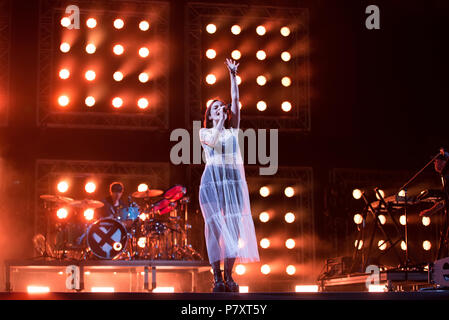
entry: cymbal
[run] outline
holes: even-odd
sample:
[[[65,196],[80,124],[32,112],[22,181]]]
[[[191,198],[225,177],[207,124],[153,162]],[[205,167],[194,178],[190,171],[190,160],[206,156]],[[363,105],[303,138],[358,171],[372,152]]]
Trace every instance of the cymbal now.
[[[104,203],[100,201],[87,199],[83,199],[85,200],[77,200],[70,203],[70,206],[74,207],[83,208],[89,208],[96,209],[100,208],[104,206]]]
[[[56,195],[41,195],[40,198],[46,201],[58,203],[70,204],[71,203],[75,200],[74,199],[67,197]]]
[[[163,191],[158,189],[149,189],[146,191],[141,192],[137,191],[135,192],[131,195],[135,198],[144,198],[155,197],[160,195],[163,194]]]

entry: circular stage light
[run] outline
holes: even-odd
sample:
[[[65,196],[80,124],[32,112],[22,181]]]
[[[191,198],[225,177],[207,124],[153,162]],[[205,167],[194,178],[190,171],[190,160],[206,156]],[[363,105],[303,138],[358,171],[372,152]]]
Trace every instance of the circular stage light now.
[[[217,29],[216,25],[212,24],[208,24],[206,27],[206,31],[211,34],[215,33]]]
[[[215,75],[211,74],[210,74],[206,76],[206,82],[210,85],[211,85],[215,84],[216,80],[217,80]]]
[[[61,43],[60,47],[60,51],[64,53],[66,53],[70,51],[70,44],[66,42],[62,42],[64,43]]]
[[[378,218],[381,224],[384,225],[386,222],[386,217],[383,215],[378,215]]]
[[[430,250],[432,246],[431,247],[431,242],[427,240],[426,239],[423,243],[423,249],[427,251],[429,251]]]
[[[291,56],[289,52],[285,51],[283,53],[282,51],[281,58],[282,60],[286,62],[288,62],[291,58]]]
[[[291,80],[290,78],[286,76],[287,77],[283,77],[281,80],[282,85],[285,87],[287,87],[291,85]]]
[[[281,107],[284,112],[288,112],[291,111],[292,107],[290,102],[286,101],[282,103]]]
[[[93,182],[87,182],[85,186],[85,190],[87,193],[91,193],[95,192],[96,188],[96,184]]]
[[[113,78],[115,81],[119,81],[123,80],[124,75],[123,74],[122,72],[118,71],[116,71],[115,73],[114,71]]]
[[[257,102],[257,106],[256,104],[258,110],[261,111],[265,111],[267,109],[267,105],[265,101],[261,101]]]
[[[287,212],[284,217],[284,220],[288,223],[293,223],[295,220],[295,214],[294,214],[291,212]]]
[[[68,210],[65,208],[61,208],[57,210],[57,217],[60,219],[66,219],[68,215]]]
[[[87,98],[86,96],[85,102],[86,106],[91,107],[95,104],[95,98],[92,96],[88,96]]]
[[[123,103],[123,101],[120,97],[116,97],[112,100],[112,104],[114,108],[118,108],[122,107]]]
[[[358,214],[355,214],[353,219],[355,224],[361,224],[363,222],[363,218],[362,215]]]
[[[287,239],[285,243],[286,248],[291,249],[293,249],[295,246],[296,245],[295,240],[290,238],[291,239]]]
[[[258,26],[256,29],[256,33],[261,36],[265,34],[266,32],[266,28],[263,26]]]
[[[61,69],[59,73],[59,77],[62,79],[68,79],[70,75],[70,71],[67,69]]]
[[[385,194],[383,190],[380,189],[378,190],[380,194],[382,197],[383,199],[385,196]],[[379,201],[380,199],[380,198],[378,194],[377,193],[376,191],[376,197]]]
[[[242,275],[245,274],[246,270],[246,267],[244,265],[240,264],[238,264],[235,269],[235,271],[238,275]]]
[[[259,192],[262,197],[266,197],[269,196],[270,193],[270,189],[266,186],[264,186],[260,188]]]
[[[64,95],[63,95],[58,98],[58,104],[63,107],[67,106],[69,104],[69,100],[68,96]]]
[[[266,55],[265,51],[261,50],[259,50],[258,52],[257,50],[256,56],[258,60],[262,60],[266,59]]]
[[[139,108],[142,109],[146,109],[148,107],[149,103],[147,99],[145,98],[140,98],[137,103]]]
[[[139,49],[139,56],[143,58],[144,58],[148,57],[149,53],[149,49],[147,47],[143,47]]]
[[[139,81],[142,83],[144,83],[148,82],[149,78],[149,77],[148,73],[144,72],[142,72],[141,74],[140,72],[138,79],[139,77]]]
[[[119,55],[123,54],[124,52],[124,47],[122,45],[118,44],[114,46],[113,49],[114,54]]]
[[[424,217],[426,216],[422,217],[422,224],[425,226],[429,226],[431,222],[431,218],[429,217]]]
[[[405,251],[407,249],[407,245],[406,245],[405,241],[401,241],[401,245],[400,246],[403,251]]]
[[[239,60],[241,57],[241,52],[238,50],[234,50],[233,52],[232,50],[231,57],[235,60]]]
[[[237,35],[241,33],[241,27],[238,25],[233,25],[231,28],[231,32],[235,35]]]
[[[85,49],[88,54],[92,54],[95,53],[96,49],[96,46],[92,43],[88,43],[90,44],[87,44]]]
[[[261,272],[266,275],[270,273],[271,271],[271,267],[267,264],[265,264],[261,266]]]
[[[96,73],[92,70],[88,70],[85,74],[85,76],[86,80],[91,81],[95,80],[96,76]]]
[[[269,239],[265,238],[263,238],[262,240],[261,238],[260,244],[261,248],[264,248],[265,249],[270,247],[270,243]]]
[[[280,30],[281,35],[285,37],[289,36],[290,34],[290,29],[287,27],[282,27]]]
[[[93,220],[94,216],[94,210],[90,208],[84,211],[84,216],[87,221],[89,221]]]
[[[139,185],[137,189],[138,192],[144,192],[148,190],[148,185],[144,183],[143,183],[139,184]]]
[[[148,22],[144,20],[143,22],[142,20],[139,24],[139,29],[142,31],[146,31],[148,30],[150,26]]]
[[[97,24],[97,23],[96,19],[92,18],[89,18],[86,22],[87,27],[93,29],[91,28],[95,28]]]
[[[138,240],[137,245],[141,248],[145,248],[146,244],[146,237],[142,237],[138,238]]]
[[[288,267],[287,265],[286,272],[289,275],[294,275],[296,273],[296,269],[295,266],[291,265],[289,265]]]
[[[213,49],[208,49],[206,52],[206,57],[210,59],[214,59],[216,56],[216,51]]]
[[[68,190],[69,186],[69,185],[67,181],[60,181],[57,185],[57,189],[59,192],[64,193]]]
[[[265,76],[261,75],[259,76],[258,76],[256,80],[258,85],[262,86],[266,84],[267,80]]]
[[[352,194],[355,200],[356,198],[357,200],[361,198],[362,194],[362,193],[360,189],[354,189]]]
[[[264,223],[268,222],[270,218],[270,216],[267,212],[263,212],[259,214],[259,220]]]
[[[354,247],[357,247],[357,243],[358,244],[358,248],[356,249],[360,250],[361,250],[361,249],[363,246],[363,240],[359,240],[358,242],[357,239],[354,243]]]
[[[406,224],[406,217],[405,215],[401,215],[399,220],[400,224],[405,226]]]
[[[289,197],[293,197],[295,193],[294,189],[293,188],[289,186],[290,187],[286,187],[284,190],[284,192],[285,196]]]
[[[378,242],[378,246],[379,250],[383,251],[384,250],[385,250],[387,246],[387,242],[383,240],[379,240]]]
[[[60,22],[63,27],[67,27],[71,25],[71,19],[67,17],[63,17]]]
[[[240,76],[237,75],[236,77],[237,85],[240,85],[242,81]],[[241,109],[241,105],[240,103],[240,107]]]
[[[124,26],[124,21],[121,19],[115,19],[113,23],[114,27],[117,29],[122,29]]]

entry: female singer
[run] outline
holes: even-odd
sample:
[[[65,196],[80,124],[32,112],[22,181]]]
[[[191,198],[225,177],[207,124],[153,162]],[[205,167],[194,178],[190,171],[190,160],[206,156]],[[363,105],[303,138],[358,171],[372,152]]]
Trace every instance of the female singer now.
[[[219,100],[215,100],[207,107],[204,118],[204,126],[199,132],[201,144],[204,150],[206,163],[199,189],[199,201],[205,223],[205,236],[208,255],[214,274],[214,283],[213,292],[239,292],[239,287],[232,277],[232,272],[235,261],[242,262],[252,262],[259,261],[258,247],[251,213],[249,197],[242,159],[238,142],[239,123],[240,121],[239,92],[236,77],[238,63],[226,58],[226,64],[230,74],[232,98],[230,108]],[[224,282],[220,268],[221,261],[224,261]]]

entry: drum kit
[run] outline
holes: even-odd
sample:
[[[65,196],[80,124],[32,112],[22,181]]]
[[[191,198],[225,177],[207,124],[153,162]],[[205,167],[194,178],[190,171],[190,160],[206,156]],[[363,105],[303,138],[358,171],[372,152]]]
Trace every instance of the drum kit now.
[[[44,257],[63,259],[85,260],[90,259],[133,260],[143,259],[148,260],[202,260],[201,255],[193,249],[188,240],[189,230],[191,226],[188,222],[188,207],[189,199],[186,195],[186,188],[181,185],[175,185],[164,191],[156,189],[134,192],[128,199],[128,206],[118,207],[113,216],[95,219],[94,210],[104,207],[104,202],[89,199],[77,200],[68,197],[56,195],[41,195],[40,197],[44,202],[44,208],[48,211],[47,236],[38,235],[33,238],[35,249]],[[56,213],[58,220],[55,224],[50,218]]]

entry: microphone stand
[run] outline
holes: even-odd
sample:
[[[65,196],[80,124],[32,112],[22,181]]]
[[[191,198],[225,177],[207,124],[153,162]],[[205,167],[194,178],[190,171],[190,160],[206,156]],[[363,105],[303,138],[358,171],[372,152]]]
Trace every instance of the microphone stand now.
[[[440,156],[440,153],[436,155],[422,168],[413,176],[400,188],[398,193],[399,193],[404,190],[404,199],[405,203],[404,204],[405,226],[405,240],[406,248],[405,252],[406,256],[405,263],[405,267],[407,270],[409,261],[408,250],[408,231],[407,224],[408,226],[407,219],[407,189],[408,185],[412,183],[424,170]]]

